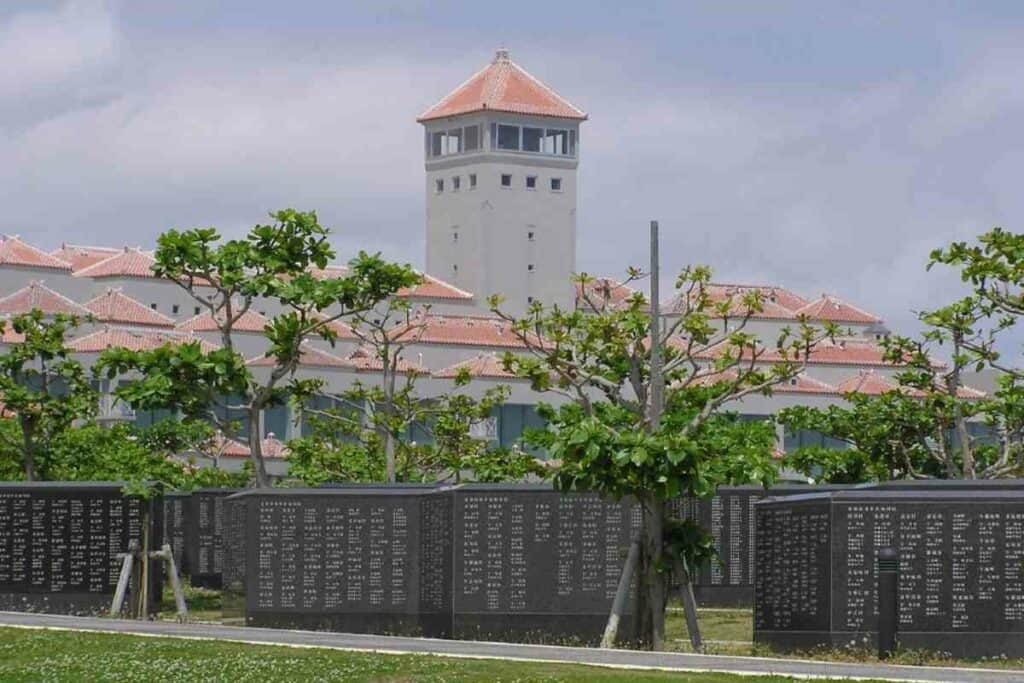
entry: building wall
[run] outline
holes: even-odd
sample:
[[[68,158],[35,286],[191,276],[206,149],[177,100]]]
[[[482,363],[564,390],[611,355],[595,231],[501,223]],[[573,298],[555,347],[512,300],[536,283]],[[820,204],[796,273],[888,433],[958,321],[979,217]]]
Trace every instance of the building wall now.
[[[575,270],[576,205],[579,144],[577,122],[498,114],[487,116],[470,116],[426,125],[427,135],[457,125],[481,124],[484,133],[482,151],[440,158],[428,158],[425,165],[427,272],[474,293],[477,307],[486,310],[488,296],[499,293],[505,297],[507,310],[518,313],[525,309],[530,297],[553,305],[572,306],[573,291],[570,279]],[[577,137],[576,157],[556,157],[523,152],[491,150],[490,122],[542,127],[549,126],[573,130]],[[536,189],[526,189],[526,177],[536,176]],[[551,178],[561,179],[561,190],[551,191]],[[501,175],[511,175],[510,187],[501,186]],[[469,174],[476,174],[477,186],[470,189]],[[452,178],[460,177],[460,189],[454,192]],[[443,181],[444,191],[437,192],[437,181]]]

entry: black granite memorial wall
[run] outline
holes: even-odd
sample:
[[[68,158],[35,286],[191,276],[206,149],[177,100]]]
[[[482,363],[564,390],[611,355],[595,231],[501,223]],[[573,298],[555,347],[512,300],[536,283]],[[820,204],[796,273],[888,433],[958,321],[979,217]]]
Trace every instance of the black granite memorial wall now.
[[[53,482],[21,483],[1,482],[0,487],[0,609],[72,614],[89,614],[107,611],[111,604],[121,566],[117,554],[127,551],[130,539],[141,541],[144,505],[149,511],[151,548],[160,548],[163,537],[163,501],[159,498],[145,502],[125,497],[119,483],[67,483]],[[149,592],[153,610],[160,596],[163,574],[154,562]]]
[[[598,643],[603,632],[633,534],[639,523],[634,506],[606,501],[594,494],[559,493],[547,485],[464,485],[452,489],[454,517],[454,554],[453,633],[456,638],[540,642]],[[633,620],[628,614],[622,618],[621,636],[627,637]]]
[[[765,500],[757,504],[757,523],[754,631],[754,641],[781,650],[801,650],[818,646],[874,648],[877,634],[877,555],[880,548],[893,545],[899,553],[899,643],[902,648],[946,652],[958,657],[1024,656],[1024,489],[940,484],[908,490],[866,489]]]
[[[224,500],[224,617],[230,624],[538,642],[593,642],[600,640],[637,521],[634,506],[606,502],[591,494],[561,494],[544,485],[469,485],[449,487],[342,487],[241,492]],[[628,637],[632,620],[627,612],[620,632]]]
[[[251,490],[226,498],[223,579],[225,620],[246,625],[405,635],[447,637],[451,630],[451,496],[430,488],[345,488]]]
[[[176,566],[180,575],[187,575],[188,571],[186,556],[187,534],[191,493],[184,492],[169,492],[164,495],[163,502],[163,533],[164,541],[170,545]]]
[[[190,581],[193,586],[215,589],[220,589],[222,585],[223,555],[223,503],[228,496],[238,492],[238,489],[218,488],[205,488],[193,491],[190,497],[188,517],[188,530],[185,548],[186,561]]]
[[[708,563],[701,567],[694,581],[694,595],[699,605],[709,607],[748,607],[753,605],[755,548],[755,503],[770,496],[784,496],[845,489],[855,485],[821,485],[815,486],[783,485],[767,488],[751,485],[720,487],[713,497],[699,499],[683,498],[670,502],[668,513],[678,519],[695,519],[705,531],[711,535],[720,562]]]

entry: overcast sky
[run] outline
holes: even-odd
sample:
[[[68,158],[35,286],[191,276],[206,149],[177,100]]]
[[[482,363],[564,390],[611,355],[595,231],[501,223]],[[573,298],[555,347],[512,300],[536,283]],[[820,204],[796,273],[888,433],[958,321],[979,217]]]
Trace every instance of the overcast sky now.
[[[778,283],[810,296],[829,291],[880,315],[896,328],[910,331],[913,311],[941,303],[957,291],[953,277],[923,272],[929,249],[998,226],[1023,230],[1024,2],[668,2],[637,9],[624,2],[602,10],[593,2],[450,3],[424,0],[407,2],[141,0],[54,2],[0,2],[0,229],[50,248],[68,242],[150,246],[165,228],[213,225],[234,236],[278,207],[317,209],[344,257],[361,248],[422,265],[424,222],[422,132],[414,117],[491,59],[495,47],[506,45],[516,61],[590,114],[581,136],[578,266],[591,273],[616,274],[645,260],[648,219],[662,221],[664,268],[707,262],[721,281]]]

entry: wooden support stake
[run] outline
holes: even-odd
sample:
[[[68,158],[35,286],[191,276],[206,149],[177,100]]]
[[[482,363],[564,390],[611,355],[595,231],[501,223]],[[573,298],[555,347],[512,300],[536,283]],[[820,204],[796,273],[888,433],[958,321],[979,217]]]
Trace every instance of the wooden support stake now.
[[[164,561],[167,566],[173,594],[175,599],[176,609],[179,621],[184,622],[188,620],[188,616],[187,607],[183,591],[171,548],[169,544],[165,544],[161,551],[150,553],[150,556]]]
[[[682,588],[682,596],[688,632],[693,650],[698,653],[703,652],[702,640],[697,619],[697,607],[693,590],[693,584],[689,567],[684,566],[683,571],[683,576],[684,582]]]
[[[639,532],[632,541],[622,573],[618,584],[611,611],[600,646],[602,648],[613,648],[617,639],[619,622],[624,610],[629,591],[639,558],[641,539]]]
[[[133,566],[136,547],[134,540],[130,545],[127,553],[119,554],[118,557],[122,558],[123,562],[110,612],[111,616],[119,616],[123,610],[126,594],[131,576],[134,568]]]

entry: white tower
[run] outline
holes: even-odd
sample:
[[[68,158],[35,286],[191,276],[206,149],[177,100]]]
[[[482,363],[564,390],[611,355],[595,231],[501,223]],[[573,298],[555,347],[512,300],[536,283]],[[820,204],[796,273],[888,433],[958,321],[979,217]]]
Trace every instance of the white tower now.
[[[504,310],[521,313],[532,300],[572,308],[575,294],[570,279],[575,270],[577,168],[580,144],[579,125],[588,116],[510,60],[507,51],[498,50],[493,61],[416,119],[425,126],[426,180],[426,272],[475,294],[478,305],[484,308],[491,293],[505,296]]]

